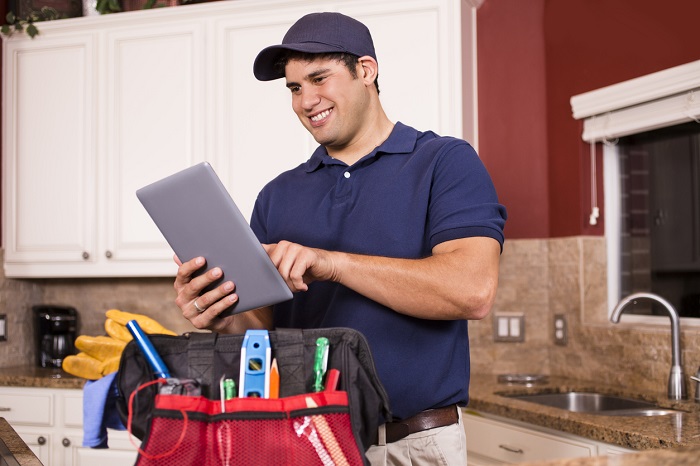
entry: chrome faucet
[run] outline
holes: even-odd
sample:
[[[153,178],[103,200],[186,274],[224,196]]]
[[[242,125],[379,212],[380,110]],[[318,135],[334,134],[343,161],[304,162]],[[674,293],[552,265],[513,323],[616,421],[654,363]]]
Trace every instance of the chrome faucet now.
[[[632,294],[622,299],[615,307],[610,318],[612,323],[618,323],[621,315],[624,309],[628,304],[633,303],[640,299],[648,299],[656,302],[662,305],[666,310],[671,320],[672,354],[672,365],[668,382],[668,399],[677,400],[687,399],[686,385],[682,365],[682,360],[680,346],[680,320],[677,312],[673,306],[663,298],[653,293],[640,292]]]
[[[689,377],[696,383],[695,390],[695,397],[694,399],[696,403],[700,403],[700,368],[699,368],[695,375]]]

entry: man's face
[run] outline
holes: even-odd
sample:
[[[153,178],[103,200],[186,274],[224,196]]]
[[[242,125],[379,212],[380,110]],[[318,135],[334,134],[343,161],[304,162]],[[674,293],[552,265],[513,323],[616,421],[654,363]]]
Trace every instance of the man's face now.
[[[361,131],[365,113],[369,107],[369,97],[368,90],[363,80],[352,76],[343,62],[332,59],[319,59],[312,61],[290,60],[285,68],[286,83],[292,94],[292,107],[303,125],[312,135],[318,143],[327,147],[329,153],[346,148],[356,140]],[[363,70],[358,65],[357,69],[360,74]]]

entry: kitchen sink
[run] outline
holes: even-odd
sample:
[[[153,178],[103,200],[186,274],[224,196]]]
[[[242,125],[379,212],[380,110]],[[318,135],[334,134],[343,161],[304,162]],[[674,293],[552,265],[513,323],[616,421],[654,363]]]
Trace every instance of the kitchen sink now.
[[[613,416],[654,416],[675,414],[682,411],[662,408],[651,402],[599,393],[585,392],[566,392],[564,393],[548,393],[503,395],[511,398],[570,411],[577,412]]]

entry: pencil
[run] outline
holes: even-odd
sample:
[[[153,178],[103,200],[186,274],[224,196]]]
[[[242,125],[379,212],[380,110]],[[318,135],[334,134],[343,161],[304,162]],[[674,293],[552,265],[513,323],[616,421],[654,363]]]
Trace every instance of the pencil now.
[[[273,358],[270,370],[270,381],[269,398],[279,398],[280,379],[278,365],[276,358]]]

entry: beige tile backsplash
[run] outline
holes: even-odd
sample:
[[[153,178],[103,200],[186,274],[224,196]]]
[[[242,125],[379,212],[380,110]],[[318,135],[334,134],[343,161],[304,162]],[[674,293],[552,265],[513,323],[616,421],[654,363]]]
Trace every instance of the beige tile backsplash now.
[[[492,312],[523,313],[526,318],[525,343],[493,343],[492,317],[470,323],[472,370],[476,372],[555,374],[585,379],[593,379],[664,391],[670,365],[670,325],[636,327],[609,324],[607,316],[606,260],[604,237],[572,237],[567,238],[506,241],[502,256],[498,296]],[[113,308],[150,315],[177,333],[193,329],[174,304],[174,292],[171,278],[147,278],[14,280],[0,276],[0,301],[8,320],[8,341],[0,343],[0,368],[32,361],[34,354],[31,314],[31,305],[41,303],[71,305],[78,309],[81,319],[80,333],[92,335],[104,334],[104,311]],[[682,327],[682,348],[686,374],[694,374],[700,364],[700,328]],[[554,314],[565,314],[568,324],[568,343],[565,347],[553,343],[553,318]],[[688,391],[693,394],[691,383]]]

